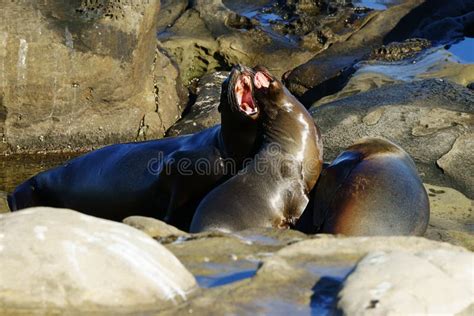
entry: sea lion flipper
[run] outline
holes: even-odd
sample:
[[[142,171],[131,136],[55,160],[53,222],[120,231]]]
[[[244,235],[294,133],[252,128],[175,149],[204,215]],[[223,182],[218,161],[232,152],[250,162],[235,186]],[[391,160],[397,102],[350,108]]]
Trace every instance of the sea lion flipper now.
[[[175,151],[165,162],[166,174],[162,176],[167,178],[168,186],[172,188],[170,199],[165,217],[165,221],[172,223],[181,219],[177,218],[183,213],[175,211],[183,207],[186,201],[192,201],[209,191],[212,187],[224,174],[221,163],[221,154],[219,149],[214,146],[204,146],[198,149]]]

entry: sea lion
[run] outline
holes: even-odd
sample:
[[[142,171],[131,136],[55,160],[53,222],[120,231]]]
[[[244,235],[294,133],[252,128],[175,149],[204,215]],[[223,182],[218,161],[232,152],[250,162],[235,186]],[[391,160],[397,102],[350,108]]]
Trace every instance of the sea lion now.
[[[253,81],[255,99],[262,112],[259,124],[262,130],[263,138],[260,148],[252,160],[239,173],[211,191],[198,206],[191,225],[191,233],[209,230],[235,231],[253,227],[270,227],[287,228],[294,223],[303,211],[308,201],[308,195],[318,179],[322,164],[322,144],[319,131],[312,118],[304,107],[282,84],[263,67],[256,67]]]
[[[379,138],[365,138],[356,142],[339,155],[330,165],[323,170],[313,193],[312,201],[296,224],[296,229],[308,233],[323,233],[340,234],[356,236],[389,235],[422,235],[426,230],[429,219],[429,202],[426,191],[418,174],[414,162],[402,148],[387,140]]]
[[[259,138],[257,124],[261,112],[252,97],[251,68],[237,65],[223,84],[219,110],[221,114],[221,124],[194,134],[151,141],[111,145],[94,151],[74,159],[56,168],[37,174],[16,188],[7,200],[12,211],[34,206],[48,206],[69,208],[102,218],[117,220],[133,215],[142,215],[163,219],[183,230],[188,230],[195,209],[202,197],[215,186],[239,170],[244,159],[253,155]]]

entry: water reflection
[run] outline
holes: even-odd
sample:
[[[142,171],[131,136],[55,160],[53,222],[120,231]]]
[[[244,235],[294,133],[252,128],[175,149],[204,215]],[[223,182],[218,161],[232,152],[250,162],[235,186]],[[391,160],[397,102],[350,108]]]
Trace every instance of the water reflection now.
[[[357,1],[352,1],[353,5],[357,7],[363,7],[370,8],[376,10],[386,10],[388,7],[399,4],[403,1],[401,0],[355,0]]]
[[[337,303],[337,296],[341,288],[343,281],[354,268],[354,266],[341,265],[325,266],[308,264],[304,267],[314,274],[320,276],[320,278],[316,283],[312,289],[313,293],[310,304],[311,310],[311,315],[333,315],[335,311]]]
[[[196,279],[200,287],[206,288],[210,288],[220,286],[243,280],[244,279],[253,277],[256,273],[256,269],[251,269],[245,270],[235,272],[227,273],[216,274],[207,276],[203,276],[197,275]]]
[[[0,159],[0,191],[10,192],[20,183],[39,172],[55,167],[72,158],[72,155],[36,155],[32,156],[13,156]]]
[[[451,45],[447,45],[445,48],[454,55],[458,57],[462,62],[467,63],[474,63],[474,38],[470,37],[465,37],[464,39],[456,43]]]

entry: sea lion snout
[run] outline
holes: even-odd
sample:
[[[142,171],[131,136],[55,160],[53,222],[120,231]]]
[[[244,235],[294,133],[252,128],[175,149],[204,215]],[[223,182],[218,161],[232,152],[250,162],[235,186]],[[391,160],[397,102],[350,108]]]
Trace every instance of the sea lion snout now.
[[[254,84],[257,89],[266,88],[267,88],[270,86],[271,82],[271,78],[268,78],[264,73],[259,71],[254,76]]]

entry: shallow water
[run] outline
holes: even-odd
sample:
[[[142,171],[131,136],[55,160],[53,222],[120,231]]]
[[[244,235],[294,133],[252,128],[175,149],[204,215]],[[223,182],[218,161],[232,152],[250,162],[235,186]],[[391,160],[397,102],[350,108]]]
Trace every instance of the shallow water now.
[[[57,166],[72,158],[74,155],[36,155],[32,156],[13,156],[0,159],[0,191],[11,192],[16,186],[37,173]]]
[[[400,0],[358,0],[356,1],[352,1],[353,5],[357,7],[364,7],[376,10],[386,10],[388,7],[399,4],[404,1]]]
[[[310,305],[313,315],[333,315],[332,310],[333,311],[337,302],[337,295],[341,287],[344,280],[347,276],[354,268],[353,266],[321,266],[306,264],[305,268],[314,274],[322,276],[313,288],[313,294]]]
[[[254,10],[241,13],[244,16],[251,19],[253,18],[258,20],[263,26],[268,26],[272,24],[270,23],[280,22],[284,22],[284,19],[280,16],[274,13],[264,13],[259,10],[261,9],[256,9],[258,10]]]
[[[337,301],[337,295],[345,278],[353,270],[354,266],[338,265],[321,265],[310,262],[306,262],[301,267],[320,278],[312,289],[313,293],[309,305],[305,305],[291,300],[282,300],[281,297],[269,298],[258,300],[252,303],[257,305],[266,314],[291,314],[297,311],[298,313],[310,315],[332,315]],[[210,288],[222,286],[254,277],[257,271],[257,263],[253,268],[249,268],[248,263],[240,264],[237,261],[236,265],[207,263],[207,267],[216,273],[203,275],[195,275],[197,281],[200,287],[205,288]]]
[[[199,286],[203,288],[210,288],[214,287],[221,286],[253,277],[256,273],[256,269],[241,269],[231,266],[228,267],[233,271],[222,273],[218,273],[210,275],[196,275],[196,280]]]
[[[470,37],[465,37],[464,39],[456,43],[451,45],[447,45],[445,48],[451,53],[456,56],[464,63],[474,63],[474,38]]]
[[[391,62],[361,62],[356,66],[358,70],[356,71],[355,75],[365,73],[375,73],[382,74],[395,80],[408,81],[416,80],[422,75],[426,74],[433,71],[439,70],[441,65],[448,63],[462,63],[459,58],[443,48],[436,48],[434,49],[430,49],[417,57],[401,61]]]

